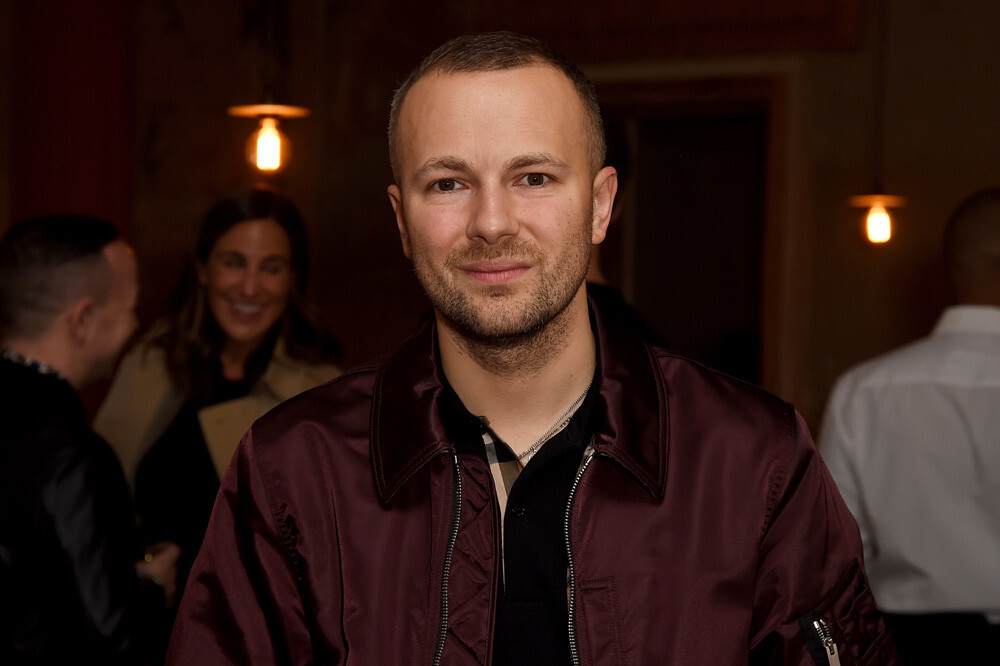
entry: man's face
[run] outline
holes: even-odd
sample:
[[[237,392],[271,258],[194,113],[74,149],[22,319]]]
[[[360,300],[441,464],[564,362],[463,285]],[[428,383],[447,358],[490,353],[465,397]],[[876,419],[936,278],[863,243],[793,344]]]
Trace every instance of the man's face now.
[[[93,307],[94,327],[90,342],[91,370],[89,379],[96,380],[110,376],[125,345],[136,330],[137,322],[135,311],[138,296],[137,263],[131,248],[121,240],[110,243],[102,251],[111,268],[112,280],[106,301]]]
[[[404,101],[399,122],[400,182],[388,188],[406,255],[413,260],[416,274],[441,317],[464,334],[483,339],[514,337],[537,331],[565,309],[581,289],[592,245],[603,240],[615,187],[614,169],[604,168],[592,179],[588,156],[588,135],[583,106],[571,82],[554,67],[540,65],[503,71],[447,74],[433,73],[416,82]]]

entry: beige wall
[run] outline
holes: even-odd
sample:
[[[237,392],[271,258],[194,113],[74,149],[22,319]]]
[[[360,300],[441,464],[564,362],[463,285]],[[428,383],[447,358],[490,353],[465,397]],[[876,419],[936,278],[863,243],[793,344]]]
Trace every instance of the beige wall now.
[[[697,58],[591,65],[591,74],[599,80],[709,80],[721,77],[763,76],[786,82],[788,94],[779,130],[788,134],[778,159],[785,166],[776,197],[778,249],[769,268],[777,272],[774,291],[764,297],[778,306],[773,329],[779,357],[768,388],[794,402],[817,430],[828,392],[835,378],[851,365],[926,334],[951,295],[937,250],[946,215],[962,197],[980,188],[1000,184],[1000,78],[1000,44],[992,28],[1000,24],[1000,7],[987,2],[893,1],[888,9],[883,139],[883,183],[889,192],[907,197],[908,206],[893,212],[896,232],[891,244],[872,246],[861,238],[862,211],[848,206],[848,197],[869,191],[874,173],[878,14],[870,7],[865,19],[863,45],[857,49],[798,52],[723,59]]]
[[[1000,184],[1000,71],[1000,44],[995,31],[1000,22],[1000,5],[965,0],[945,3],[928,0],[892,1],[888,31],[884,185],[894,193],[907,197],[909,204],[896,213],[897,236],[887,247],[874,247],[858,241],[858,214],[843,205],[847,196],[869,186],[871,87],[874,51],[870,46],[859,55],[817,55],[806,57],[803,134],[805,165],[808,175],[803,221],[814,230],[809,346],[804,369],[808,388],[797,401],[815,426],[831,383],[847,366],[927,333],[951,292],[940,269],[939,244],[945,218],[957,202],[976,189]]]

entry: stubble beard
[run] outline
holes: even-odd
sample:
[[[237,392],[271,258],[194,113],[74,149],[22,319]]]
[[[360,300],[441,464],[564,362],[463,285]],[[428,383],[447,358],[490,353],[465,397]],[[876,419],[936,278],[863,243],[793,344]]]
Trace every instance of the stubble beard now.
[[[589,229],[581,223],[584,232],[569,239],[567,249],[548,261],[541,249],[526,241],[510,237],[492,245],[476,244],[449,254],[442,269],[437,269],[424,260],[420,252],[414,251],[414,267],[418,278],[439,315],[456,334],[457,341],[464,351],[485,369],[499,375],[530,374],[539,369],[562,348],[569,334],[572,318],[568,307],[577,293],[586,276],[591,250]],[[506,284],[489,287],[477,293],[464,290],[449,277],[459,264],[500,258],[526,259],[540,270],[540,275],[527,293],[519,296],[515,287]]]

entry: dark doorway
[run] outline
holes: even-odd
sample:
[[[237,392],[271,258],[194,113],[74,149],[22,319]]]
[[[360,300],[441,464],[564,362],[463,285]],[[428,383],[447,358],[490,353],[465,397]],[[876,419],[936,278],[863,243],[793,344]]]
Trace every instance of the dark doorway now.
[[[761,299],[767,140],[767,113],[745,111],[732,114],[690,115],[621,118],[631,145],[631,186],[628,191],[627,239],[623,245],[622,277],[633,305],[652,323],[673,350],[755,384],[761,383]]]

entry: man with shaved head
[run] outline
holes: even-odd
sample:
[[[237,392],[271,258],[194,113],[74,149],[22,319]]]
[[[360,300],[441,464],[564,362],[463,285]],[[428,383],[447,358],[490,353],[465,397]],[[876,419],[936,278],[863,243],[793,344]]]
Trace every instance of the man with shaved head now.
[[[1000,352],[1000,187],[972,194],[959,204],[948,220],[944,236],[944,251],[958,303],[944,310],[929,336],[853,368],[838,380],[829,400],[820,438],[820,450],[861,527],[869,578],[906,665],[982,663],[1000,641]]]

